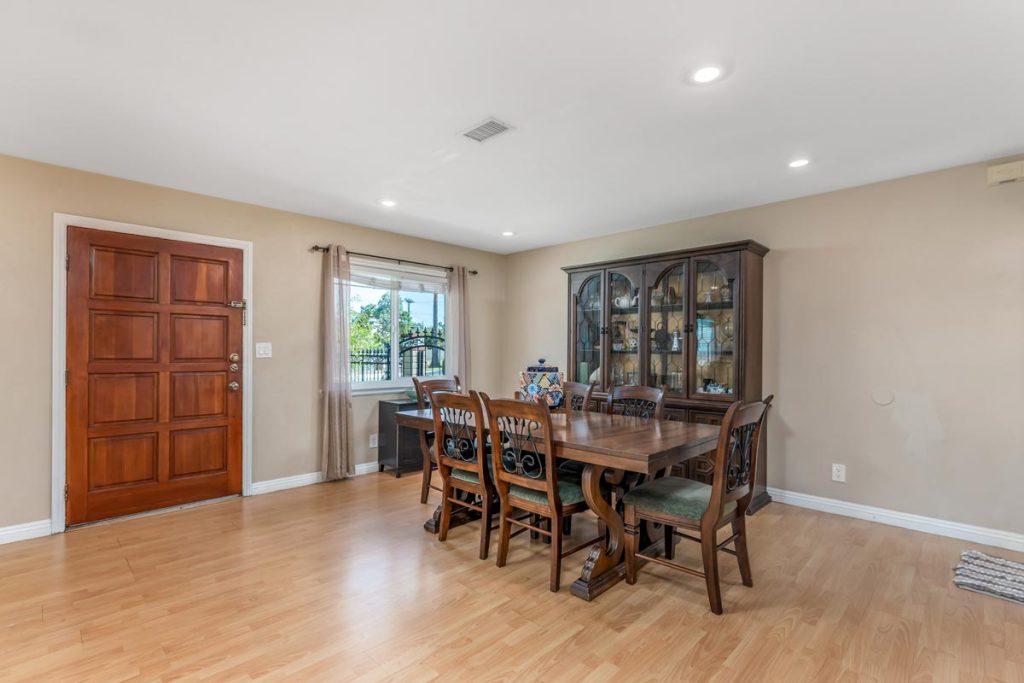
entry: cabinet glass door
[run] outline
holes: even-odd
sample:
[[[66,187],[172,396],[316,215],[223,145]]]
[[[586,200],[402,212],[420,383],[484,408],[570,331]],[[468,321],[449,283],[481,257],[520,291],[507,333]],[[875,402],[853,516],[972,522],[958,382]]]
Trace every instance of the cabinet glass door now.
[[[684,395],[686,391],[685,381],[688,355],[686,331],[689,321],[687,261],[648,265],[648,282],[652,282],[648,294],[649,314],[648,336],[650,341],[649,366],[646,384],[656,387],[667,385],[670,392]]]
[[[602,312],[601,289],[601,272],[586,277],[576,292],[575,329],[574,349],[575,375],[576,381],[586,383],[601,382],[601,328]]]
[[[643,270],[642,266],[637,266],[607,271],[607,297],[609,314],[606,338],[608,346],[609,371],[605,379],[608,387],[619,385],[638,385],[644,380],[640,363],[640,353],[642,334],[640,298]]]
[[[695,360],[693,377],[690,384],[691,396],[735,401],[736,374],[735,360],[739,342],[737,334],[738,268],[738,253],[692,258],[694,319],[693,338]]]

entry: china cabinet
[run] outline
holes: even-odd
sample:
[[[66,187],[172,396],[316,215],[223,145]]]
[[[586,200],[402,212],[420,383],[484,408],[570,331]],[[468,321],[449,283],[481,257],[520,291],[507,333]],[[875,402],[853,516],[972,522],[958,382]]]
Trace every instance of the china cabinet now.
[[[569,319],[568,380],[595,384],[593,400],[598,406],[611,386],[640,384],[667,387],[666,418],[718,424],[732,401],[761,399],[763,259],[769,249],[753,241],[744,241],[564,268],[569,277]],[[767,451],[762,444],[751,511],[770,501],[765,486]],[[686,475],[707,482],[712,468],[709,459],[697,458],[688,462]]]

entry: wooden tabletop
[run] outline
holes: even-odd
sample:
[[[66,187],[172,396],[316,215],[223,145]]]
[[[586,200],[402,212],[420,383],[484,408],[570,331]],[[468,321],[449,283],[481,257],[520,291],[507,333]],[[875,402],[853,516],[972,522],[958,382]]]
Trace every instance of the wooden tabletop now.
[[[552,413],[552,435],[557,457],[617,469],[650,474],[667,466],[714,449],[720,430],[719,426],[676,421],[656,420],[593,412],[577,412],[570,415],[563,413]],[[425,430],[434,428],[431,409],[402,411],[396,413],[396,420],[399,425]]]

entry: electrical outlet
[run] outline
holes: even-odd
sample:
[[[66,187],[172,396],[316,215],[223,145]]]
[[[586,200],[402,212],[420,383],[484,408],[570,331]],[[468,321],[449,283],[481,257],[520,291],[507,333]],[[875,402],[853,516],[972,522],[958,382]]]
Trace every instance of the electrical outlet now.
[[[836,482],[846,482],[846,467],[844,464],[840,464],[832,463],[832,480]]]
[[[373,433],[369,435],[369,448],[378,448],[378,433]]]

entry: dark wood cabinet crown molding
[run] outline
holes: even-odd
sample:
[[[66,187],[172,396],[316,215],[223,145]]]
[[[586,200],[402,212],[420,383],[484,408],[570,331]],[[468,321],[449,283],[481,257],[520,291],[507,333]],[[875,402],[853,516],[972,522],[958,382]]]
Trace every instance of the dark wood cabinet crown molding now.
[[[738,241],[651,254],[636,256],[562,267],[564,272],[572,272],[632,264],[642,264],[654,261],[662,261],[734,251],[748,251],[762,257],[769,253],[769,248],[753,240]]]

